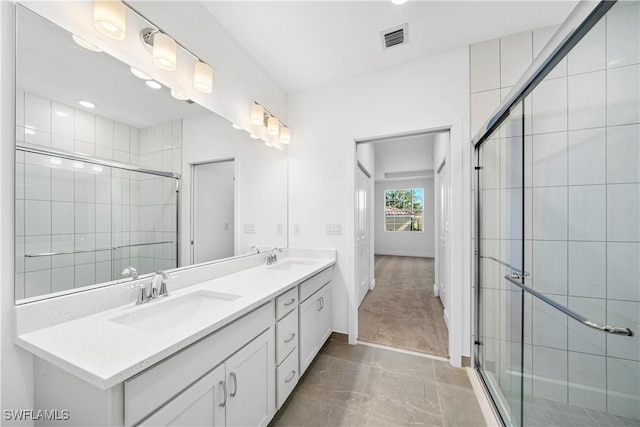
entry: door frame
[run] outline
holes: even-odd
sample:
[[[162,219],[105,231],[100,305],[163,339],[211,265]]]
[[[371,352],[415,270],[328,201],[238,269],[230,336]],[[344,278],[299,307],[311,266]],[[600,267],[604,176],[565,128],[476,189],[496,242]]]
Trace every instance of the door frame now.
[[[372,229],[375,227],[372,227],[372,199],[371,182],[372,176],[365,166],[358,160],[357,162],[356,177],[360,170],[369,178],[369,184],[367,188],[366,207],[367,205],[367,221],[369,241],[369,252],[368,256],[369,260],[368,271],[369,269],[368,285],[368,289],[371,290],[375,287],[375,279],[373,275],[373,267],[375,263],[373,246],[372,241]],[[354,217],[355,222],[354,225],[355,232],[354,239],[354,246],[357,250],[358,228],[358,217],[357,213],[358,203],[358,193],[357,178],[356,180],[355,198],[354,200],[356,207],[356,214]],[[356,288],[356,297],[358,308],[361,304],[359,293],[358,261],[358,256],[355,256]]]
[[[435,275],[434,292],[436,296],[440,296],[440,282],[441,284],[440,276],[442,272],[440,268],[440,260],[443,255],[445,259],[445,268],[450,272],[450,263],[449,232],[447,235],[446,254],[440,254],[441,224],[443,220],[442,213],[442,200],[441,193],[442,189],[441,176],[441,172],[444,170],[446,174],[445,176],[447,189],[446,208],[446,221],[450,223],[451,219],[451,205],[449,171],[446,155],[435,170],[434,179],[434,199],[436,203],[435,210],[436,217],[435,236],[435,252],[436,256],[434,265],[435,269]],[[450,299],[447,295],[443,304],[444,308],[444,317],[446,325],[449,329],[449,310]],[[445,288],[447,294],[450,284],[449,275],[445,274],[446,279]]]

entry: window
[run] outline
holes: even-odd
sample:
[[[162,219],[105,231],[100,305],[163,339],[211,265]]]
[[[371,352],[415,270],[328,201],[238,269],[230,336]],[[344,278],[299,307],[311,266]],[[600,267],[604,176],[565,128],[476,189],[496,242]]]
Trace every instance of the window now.
[[[423,231],[423,189],[417,189],[385,190],[385,231]]]

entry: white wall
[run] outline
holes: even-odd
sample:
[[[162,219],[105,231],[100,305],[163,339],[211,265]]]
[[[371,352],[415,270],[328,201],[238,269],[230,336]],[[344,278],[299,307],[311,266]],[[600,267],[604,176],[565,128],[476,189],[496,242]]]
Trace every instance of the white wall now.
[[[382,255],[413,256],[418,257],[435,257],[434,222],[434,178],[425,178],[424,179],[406,180],[380,181],[375,182],[375,242],[375,254]],[[420,232],[390,232],[385,230],[385,190],[406,189],[423,187],[424,223],[424,230]]]
[[[291,247],[336,248],[338,253],[338,265],[334,272],[334,330],[349,333],[354,340],[357,332],[357,321],[354,302],[354,197],[356,156],[354,140],[452,125],[450,152],[454,190],[456,195],[453,208],[454,218],[452,222],[452,249],[457,263],[452,271],[452,281],[457,285],[458,293],[451,298],[461,302],[455,310],[470,311],[470,186],[469,101],[468,49],[465,48],[422,59],[399,67],[346,80],[333,85],[290,94],[290,124],[296,131],[296,143],[290,146],[290,224],[300,224],[300,235],[291,234]],[[458,335],[452,334],[453,355],[470,352],[470,327],[457,320]],[[339,221],[343,223],[343,233],[340,237],[324,235],[324,222]]]

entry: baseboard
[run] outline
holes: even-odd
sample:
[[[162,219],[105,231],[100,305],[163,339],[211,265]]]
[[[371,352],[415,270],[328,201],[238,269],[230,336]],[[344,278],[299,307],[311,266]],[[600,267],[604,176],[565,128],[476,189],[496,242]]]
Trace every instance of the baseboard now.
[[[433,287],[433,291],[435,296],[438,297],[439,295],[439,289],[434,283]]]
[[[431,252],[413,252],[391,251],[375,251],[375,255],[398,256],[414,257],[429,258],[435,258],[435,254]]]
[[[449,329],[449,315],[446,309],[445,308],[443,316],[445,321],[445,323],[448,329]]]
[[[376,282],[375,278],[370,281],[370,285],[369,289],[372,290],[375,288]]]
[[[339,332],[332,332],[330,336],[330,339],[341,342],[347,343],[348,341],[348,334],[343,333]]]

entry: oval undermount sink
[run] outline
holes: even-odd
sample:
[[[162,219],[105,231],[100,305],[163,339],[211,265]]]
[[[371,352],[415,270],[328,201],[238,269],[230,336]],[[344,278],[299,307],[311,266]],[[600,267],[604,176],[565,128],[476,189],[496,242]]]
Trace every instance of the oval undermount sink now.
[[[151,332],[162,332],[173,327],[179,326],[182,323],[194,319],[203,314],[219,308],[241,297],[240,295],[209,291],[197,291],[171,300],[171,295],[167,301],[150,302],[148,306],[132,312],[112,318],[111,321],[127,326]]]
[[[316,261],[293,260],[290,260],[279,263],[267,267],[268,269],[289,271],[293,269],[311,265],[316,264]]]

